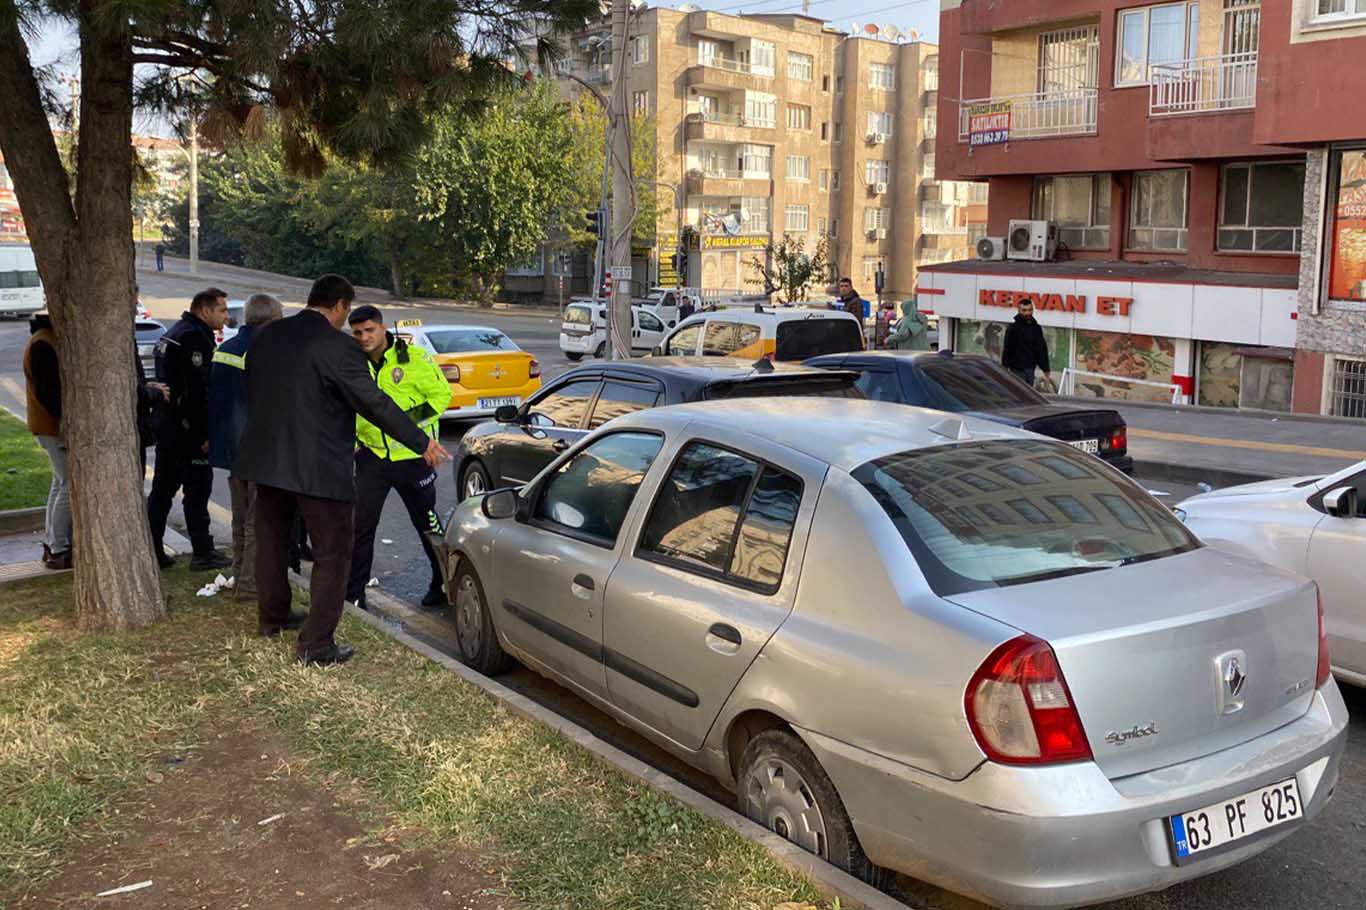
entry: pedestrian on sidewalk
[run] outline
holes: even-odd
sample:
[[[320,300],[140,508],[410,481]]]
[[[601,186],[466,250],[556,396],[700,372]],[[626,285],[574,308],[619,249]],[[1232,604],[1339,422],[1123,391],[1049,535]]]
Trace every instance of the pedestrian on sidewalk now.
[[[364,416],[392,440],[418,453],[433,468],[451,456],[375,384],[363,352],[353,339],[341,333],[356,293],[350,282],[338,275],[323,275],[313,285],[304,311],[266,326],[253,341],[247,366],[248,418],[233,467],[241,478],[256,484],[256,575],[260,634],[268,636],[300,627],[296,658],[303,664],[338,664],[352,657],[353,648],[335,643],[334,633],[342,611],[353,543],[355,490],[354,459],[357,414]],[[311,609],[307,616],[292,612],[287,566],[291,521],[297,510],[307,523],[315,558],[310,585]]]
[[[854,287],[850,277],[841,277],[838,283],[838,300],[842,305],[844,310],[858,318],[861,327],[869,312],[868,303]]]
[[[195,295],[188,310],[159,341],[156,350],[157,379],[170,389],[170,399],[159,422],[154,474],[147,509],[155,552],[159,565],[165,569],[175,562],[164,551],[163,540],[167,519],[177,491],[182,491],[184,515],[193,551],[190,567],[194,572],[228,568],[232,561],[216,549],[210,529],[208,507],[214,476],[209,460],[209,415],[208,390],[216,333],[227,323],[226,292],[212,287]]]
[[[234,469],[237,448],[247,421],[246,363],[252,341],[262,327],[284,316],[280,300],[262,292],[249,298],[244,305],[244,324],[235,336],[222,344],[214,353],[209,393],[210,435],[210,462],[214,468],[228,470],[232,517],[232,574],[235,600],[256,600],[254,519],[255,485],[239,477]]]
[[[436,473],[419,452],[392,440],[378,427],[360,415],[357,420],[355,537],[346,600],[365,608],[365,589],[373,564],[375,535],[389,490],[397,490],[431,566],[430,587],[420,603],[426,608],[446,605],[441,564],[427,534],[445,534],[436,509]],[[353,335],[367,359],[372,380],[432,439],[439,437],[439,420],[452,398],[451,386],[434,360],[422,348],[414,347],[385,329],[382,314],[375,306],[366,305],[354,309],[347,320]]]
[[[1012,324],[1006,328],[1002,350],[1002,364],[1030,387],[1034,387],[1036,370],[1040,370],[1051,381],[1051,371],[1048,346],[1042,328],[1034,318],[1032,301],[1025,299],[1019,301],[1017,314]]]
[[[49,314],[37,313],[30,320],[30,336],[23,353],[23,371],[26,380],[27,426],[48,456],[51,466],[51,482],[46,505],[43,562],[48,569],[59,570],[72,568],[72,525],[68,479],[68,453],[61,427],[62,401],[60,366],[55,335]]]
[[[164,262],[165,246],[163,242],[158,242],[155,247],[156,272],[164,272]]]

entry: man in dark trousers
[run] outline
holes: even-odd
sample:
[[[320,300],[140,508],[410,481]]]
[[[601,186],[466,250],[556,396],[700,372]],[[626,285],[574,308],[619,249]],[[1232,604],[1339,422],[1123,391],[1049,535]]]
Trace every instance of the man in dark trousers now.
[[[1033,389],[1036,368],[1051,380],[1051,372],[1047,342],[1041,327],[1033,316],[1033,304],[1028,300],[1021,300],[1018,304],[1018,312],[1012,324],[1006,329],[1002,351],[1002,364]]]
[[[431,582],[421,605],[428,607],[445,606],[441,565],[426,534],[444,534],[436,508],[436,472],[423,460],[421,452],[402,446],[365,418],[358,417],[356,431],[358,446],[355,457],[357,494],[355,540],[346,599],[365,608],[365,589],[373,564],[375,535],[390,489],[397,491],[407,511],[431,566]],[[446,410],[452,395],[449,382],[426,350],[412,346],[386,329],[381,312],[375,307],[367,305],[355,308],[347,319],[353,335],[366,356],[373,381],[431,437],[438,437],[440,415]]]
[[[209,416],[208,393],[212,358],[216,346],[215,333],[226,324],[228,316],[226,292],[212,287],[195,295],[189,308],[158,343],[155,352],[157,379],[170,388],[170,400],[159,422],[154,475],[147,507],[154,548],[159,563],[164,569],[174,562],[163,550],[164,531],[176,492],[183,489],[184,517],[194,553],[189,567],[196,572],[230,567],[231,560],[215,548],[210,529],[208,507],[214,476],[209,460]]]
[[[255,571],[254,507],[255,485],[239,478],[233,470],[238,443],[246,424],[247,414],[246,365],[249,348],[256,334],[266,325],[283,317],[282,304],[271,295],[262,293],[251,296],[244,305],[244,324],[235,336],[222,344],[214,353],[210,392],[210,460],[214,468],[228,470],[231,501],[233,550],[232,571],[234,596],[237,601],[256,600]]]
[[[164,261],[165,247],[164,243],[158,242],[155,246],[155,261],[156,271],[160,272],[164,271]]]
[[[421,455],[432,468],[451,457],[437,441],[431,438],[374,382],[364,353],[352,338],[342,333],[356,292],[348,280],[338,275],[323,275],[313,285],[304,311],[266,326],[253,341],[247,365],[248,422],[238,448],[235,469],[240,478],[256,484],[256,575],[260,635],[271,636],[290,628],[300,628],[296,655],[303,664],[338,664],[352,657],[353,648],[336,644],[333,635],[342,612],[353,544],[355,485],[353,473],[357,413],[366,418],[388,436]],[[309,529],[314,555],[310,592],[311,608],[306,618],[290,611],[291,595],[287,567],[291,523],[296,510],[302,513]]]

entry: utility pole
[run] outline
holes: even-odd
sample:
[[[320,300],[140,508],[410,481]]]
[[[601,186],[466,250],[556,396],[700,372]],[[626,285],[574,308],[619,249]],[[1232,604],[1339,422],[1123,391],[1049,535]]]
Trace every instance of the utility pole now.
[[[610,224],[611,238],[608,253],[609,270],[613,275],[609,325],[612,359],[630,358],[632,324],[630,304],[633,284],[629,276],[631,261],[631,242],[635,212],[627,83],[629,70],[628,41],[630,0],[612,0],[612,47],[614,75],[609,107],[612,205]]]
[[[189,197],[190,264],[189,269],[191,275],[198,275],[199,247],[199,233],[200,227],[198,205],[198,156],[197,117],[192,110],[189,124],[190,136],[190,165],[189,178],[190,182]]]

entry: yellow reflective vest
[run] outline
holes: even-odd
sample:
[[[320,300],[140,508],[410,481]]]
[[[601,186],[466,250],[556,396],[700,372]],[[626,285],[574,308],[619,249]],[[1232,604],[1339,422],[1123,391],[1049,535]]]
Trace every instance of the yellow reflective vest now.
[[[378,386],[432,438],[438,438],[439,418],[448,407],[452,394],[448,381],[426,350],[396,339],[388,333],[389,344],[380,363],[367,359],[371,374]],[[364,418],[357,415],[357,437],[359,444],[381,458],[396,461],[418,458],[423,454],[410,450]]]

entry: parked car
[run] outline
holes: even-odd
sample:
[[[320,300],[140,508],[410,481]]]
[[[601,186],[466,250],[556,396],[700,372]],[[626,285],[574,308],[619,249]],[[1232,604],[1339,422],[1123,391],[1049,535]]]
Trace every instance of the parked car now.
[[[721,356],[747,359],[766,358],[780,362],[801,361],[818,355],[862,350],[864,346],[863,329],[857,317],[839,310],[794,308],[768,308],[757,306],[752,309],[725,308],[699,313],[683,321],[659,346],[655,353],[664,356]]]
[[[606,356],[608,345],[607,302],[591,301],[572,302],[565,307],[558,346],[568,359],[576,362],[589,354],[600,359]],[[651,307],[632,305],[631,310],[632,316],[631,339],[632,353],[638,356],[648,354],[659,344],[667,330],[665,319]],[[674,307],[674,319],[678,318]]]
[[[1199,495],[1179,503],[1175,510],[1197,536],[1210,545],[1314,578],[1321,592],[1333,670],[1339,679],[1360,687],[1366,684],[1366,557],[1366,461],[1325,477],[1297,477],[1231,487]]]
[[[744,814],[850,872],[876,883],[889,867],[999,906],[1076,906],[1158,889],[1233,865],[1268,848],[1324,809],[1337,781],[1349,716],[1329,669],[1312,581],[1205,545],[1134,482],[1071,447],[993,422],[866,401],[768,398],[656,408],[621,417],[571,447],[527,485],[463,501],[441,545],[461,658],[480,672],[496,674],[521,660],[733,789]]]
[[[155,320],[138,318],[135,322],[135,339],[138,355],[142,363],[145,374],[149,379],[155,378],[155,350],[157,343],[167,330],[163,324]]]
[[[860,372],[859,388],[870,399],[968,414],[1055,438],[1099,457],[1126,474],[1133,472],[1133,461],[1127,452],[1127,424],[1117,411],[1107,408],[1089,408],[1049,401],[998,364],[985,356],[956,354],[952,352],[868,351],[851,354],[822,356],[806,361],[807,365]]]
[[[228,300],[228,319],[224,326],[215,333],[216,343],[220,345],[232,338],[237,334],[241,326],[245,325],[245,300]]]
[[[456,483],[463,499],[495,487],[527,482],[563,450],[609,420],[644,408],[692,401],[739,397],[813,395],[862,397],[853,387],[854,373],[831,373],[795,365],[774,365],[719,358],[652,358],[645,360],[580,367],[562,374],[522,407],[498,413],[498,422],[483,423],[470,429],[461,440],[453,461]]]
[[[517,406],[541,388],[541,366],[532,354],[522,349],[505,334],[496,328],[454,324],[423,325],[417,318],[396,321],[393,332],[431,354],[450,384],[453,397],[442,418],[464,420],[490,418],[499,407]]]

